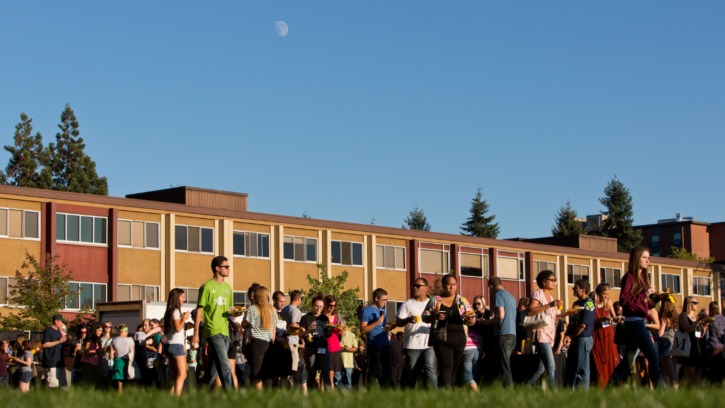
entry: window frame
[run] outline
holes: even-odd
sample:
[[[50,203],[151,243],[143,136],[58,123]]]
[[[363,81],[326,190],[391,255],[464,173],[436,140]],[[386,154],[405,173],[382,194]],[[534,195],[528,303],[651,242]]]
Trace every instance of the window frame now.
[[[282,239],[283,243],[282,248],[282,252],[283,262],[292,262],[312,264],[318,264],[319,252],[319,242],[318,238],[304,237],[299,236],[283,235]],[[296,238],[304,240],[304,254],[305,260],[301,261],[295,260],[295,246],[294,239]],[[293,254],[293,259],[285,258],[284,249],[284,238],[292,238],[293,240],[292,244]],[[315,240],[315,251],[316,259],[313,261],[307,260],[308,246],[308,240]]]
[[[131,237],[133,237],[133,222],[142,222],[144,225],[144,247],[135,247],[131,245],[127,245],[117,244],[117,247],[122,248],[140,249],[149,250],[160,251],[161,235],[161,227],[159,222],[153,222],[137,220],[123,219],[117,219],[117,230],[119,230],[118,226],[118,222],[122,221],[131,223]],[[148,239],[147,228],[147,224],[155,224],[158,226],[157,233],[157,241],[159,244],[159,248],[149,247],[147,245]]]
[[[418,263],[417,267],[418,271],[415,272],[418,274],[437,274],[437,272],[430,272],[422,270],[422,255],[423,251],[434,252],[440,252],[444,254],[447,258],[447,264],[448,270],[442,271],[442,275],[449,274],[451,267],[450,250],[440,249],[436,249],[424,248],[418,247]],[[441,266],[443,269],[443,264]]]
[[[579,279],[574,279],[574,281],[570,283],[568,281],[568,277],[569,273],[568,272],[569,266],[573,266],[586,267],[588,270],[588,275],[587,275],[590,286],[592,283],[591,279],[592,277],[592,273],[590,265],[577,264],[573,264],[567,263],[566,274],[567,285],[570,286],[574,286],[574,283]],[[580,279],[581,277],[581,272],[580,274]],[[573,272],[572,275],[574,275]]]
[[[205,227],[193,225],[181,224],[174,224],[174,251],[177,252],[195,254],[207,254],[215,255],[217,242],[216,236],[216,232],[214,227]],[[190,227],[199,228],[199,247],[200,251],[188,251],[189,241],[189,233],[188,228]],[[176,249],[176,233],[175,231],[176,227],[182,227],[186,228],[186,250]],[[205,228],[212,231],[212,252],[203,251],[202,232]]]
[[[56,242],[58,243],[74,245],[81,245],[101,247],[109,247],[109,228],[108,217],[83,214],[60,212],[56,212],[55,222],[57,228],[57,218],[59,214],[65,216],[64,227],[64,240],[57,239],[57,229],[56,232]],[[87,242],[83,242],[82,239],[81,223],[83,217],[90,217],[93,221],[92,225],[93,235],[92,240],[95,241],[95,221],[97,218],[106,220],[105,243]],[[79,241],[71,241],[67,240],[68,218],[69,215],[79,217]]]
[[[660,274],[660,282],[658,283],[662,284],[662,279],[663,277],[670,276],[677,277],[679,285],[680,290],[676,292],[673,287],[669,288],[673,291],[670,293],[675,294],[682,294],[682,279],[681,274],[661,273]],[[662,290],[666,290],[667,286],[665,281],[665,284],[661,287],[659,288]]]
[[[376,244],[375,249],[377,252],[377,247],[383,247],[383,267],[377,266],[377,258],[376,261],[375,269],[391,270],[404,271],[408,271],[408,262],[407,247],[403,246],[392,245],[388,245]],[[391,247],[394,249],[393,252],[395,255],[395,248],[399,248],[403,249],[404,255],[403,254],[405,268],[388,268],[384,266],[385,264],[384,257],[385,251],[385,247]],[[363,264],[365,257],[363,253]],[[395,259],[392,263],[395,264]]]
[[[233,305],[235,306],[239,304],[234,301],[234,295],[239,294],[243,294],[244,296],[244,302],[242,305],[246,307],[248,307],[252,304],[249,303],[249,300],[248,291],[233,291],[232,295]]]
[[[89,310],[96,310],[95,297],[95,285],[103,285],[106,290],[106,301],[101,303],[108,302],[110,297],[108,292],[108,288],[109,284],[101,282],[75,281],[69,281],[68,284],[78,284],[80,289],[82,284],[90,284],[93,288],[93,292],[91,293],[91,297],[93,305]],[[78,308],[69,308],[64,306],[61,310],[66,311],[78,311],[82,310],[82,305],[81,300],[82,290],[79,290],[77,294],[78,298]]]
[[[5,281],[5,300],[4,302],[0,302],[0,306],[3,307],[7,307],[11,308],[16,307],[25,307],[23,306],[9,303],[8,301],[10,298],[10,287],[9,287],[11,284],[10,279],[15,280],[15,285],[17,285],[17,281],[15,277],[13,276],[0,276],[0,279],[4,279]]]
[[[131,283],[131,284],[126,283],[120,284],[120,283],[116,285],[118,286],[127,286],[132,288],[134,286],[152,287],[156,289],[156,300],[153,301],[159,301],[161,295],[160,290],[160,286],[154,285],[135,284]],[[137,301],[147,301],[144,299],[140,299]],[[135,301],[133,300],[128,300],[131,301]]]
[[[621,289],[622,270],[621,268],[605,267],[600,267],[600,283],[607,283],[611,289]],[[615,286],[613,282],[610,285],[610,283],[606,281],[606,271],[607,269],[611,269],[614,274],[614,270],[619,272],[619,276],[620,284],[619,286]]]
[[[712,295],[712,279],[707,277],[699,277],[693,276],[693,294],[694,296],[703,297],[711,297]],[[703,294],[697,293],[697,289],[699,286],[707,287],[709,293],[705,294],[704,292]],[[703,285],[698,285],[700,284],[696,283],[703,280],[707,280],[708,281],[708,285],[707,286]]]
[[[21,240],[41,241],[42,219],[42,215],[40,211],[30,210],[15,208],[4,207],[0,207],[0,210],[6,210],[6,218],[5,222],[6,228],[5,234],[0,233],[0,238]],[[10,231],[10,211],[22,211],[22,224],[21,229],[23,237],[11,237],[9,233]],[[38,219],[37,226],[37,238],[27,237],[25,236],[26,214],[28,212],[37,214]]]
[[[362,242],[347,241],[337,240],[331,240],[331,250],[330,257],[332,265],[343,266],[359,267],[363,267],[365,262],[364,246]],[[350,256],[351,262],[350,264],[346,264],[342,262],[342,243],[351,243],[351,252]],[[332,262],[332,243],[336,242],[340,244],[340,262],[338,263]],[[360,245],[361,253],[361,264],[354,264],[354,245]]]
[[[464,252],[458,251],[458,273],[460,277],[472,278],[476,278],[480,279],[489,278],[489,261],[487,253],[476,253]],[[477,256],[481,257],[481,265],[482,275],[480,276],[464,275],[462,272],[462,256],[464,255]]]
[[[505,255],[496,254],[496,276],[503,280],[509,281],[514,282],[512,281],[520,282],[525,280],[526,274],[526,265],[525,258],[520,257],[521,252],[517,252],[518,256],[516,257]],[[499,272],[499,264],[498,259],[501,258],[510,259],[514,259],[518,261],[517,264],[517,279],[506,278],[500,277]]]
[[[267,260],[271,259],[271,254],[270,247],[272,243],[271,240],[271,234],[252,231],[236,230],[232,230],[232,257],[238,258],[261,259],[267,259]],[[243,233],[245,234],[250,233],[254,233],[258,235],[266,235],[268,244],[268,256],[259,256],[239,255],[234,253],[234,233]],[[258,252],[259,254],[259,247]]]

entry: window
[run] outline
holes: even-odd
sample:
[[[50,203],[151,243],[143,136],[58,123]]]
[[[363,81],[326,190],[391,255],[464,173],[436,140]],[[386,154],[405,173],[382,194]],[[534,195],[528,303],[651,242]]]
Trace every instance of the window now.
[[[332,264],[355,266],[363,266],[363,254],[362,243],[347,242],[339,241],[331,241],[331,252]]]
[[[651,241],[651,247],[653,254],[655,253],[659,254],[660,250],[659,235],[659,227],[652,227],[651,232],[652,236]]]
[[[269,234],[265,234],[252,232],[234,231],[233,234],[233,252],[234,256],[265,258],[269,258]]]
[[[449,253],[444,251],[421,249],[420,252],[420,272],[423,273],[446,274],[449,272]],[[388,266],[386,262],[386,268]]]
[[[4,305],[11,304],[10,300],[18,296],[11,296],[10,294],[13,286],[17,285],[17,280],[12,277],[2,277],[0,280],[0,305]]]
[[[69,295],[66,300],[66,310],[77,310],[85,308],[90,309],[94,309],[96,304],[99,303],[106,302],[107,296],[107,284],[76,282],[71,282],[69,285],[69,290],[75,293],[75,296]]]
[[[577,280],[582,279],[589,280],[589,266],[579,265],[572,265],[567,265],[568,271],[567,269],[568,275],[568,284],[573,285]]]
[[[159,249],[159,235],[160,223],[138,221],[122,220],[118,220],[118,246],[123,247]]]
[[[386,302],[385,311],[388,324],[395,322],[395,320],[398,311],[402,306],[404,302],[394,301],[389,300]]]
[[[660,289],[665,290],[669,287],[672,293],[681,293],[680,282],[680,275],[666,274],[662,273],[661,276],[662,287]]]
[[[701,296],[711,296],[711,290],[710,286],[711,282],[710,278],[698,277],[693,277],[693,294]]]
[[[682,226],[680,225],[675,225],[673,229],[674,233],[673,234],[673,245],[679,247],[683,246],[682,245]]]
[[[248,292],[233,292],[233,302],[235,306],[238,305],[248,306],[249,304],[247,293]]]
[[[59,242],[107,245],[107,218],[72,214],[56,213],[56,238]]]
[[[284,260],[302,262],[317,262],[317,239],[300,237],[284,236],[283,246]]]
[[[488,257],[480,254],[460,253],[460,273],[462,276],[479,277],[484,277],[488,276]]]
[[[376,267],[378,268],[385,269],[406,270],[406,248],[402,247],[376,245]]]
[[[40,237],[40,225],[39,221],[40,217],[40,212],[11,209],[0,208],[0,237],[38,240]]]
[[[518,258],[498,257],[497,268],[497,276],[503,279],[517,280],[524,279],[524,261]]]
[[[545,270],[549,270],[555,273],[556,275],[556,268],[557,264],[555,263],[543,261],[535,261],[533,262],[533,266],[534,280],[538,274],[539,273]]]
[[[119,284],[117,287],[117,293],[118,301],[135,301],[139,300],[148,301],[159,301],[159,287],[155,286],[135,285],[127,285]],[[188,301],[188,294],[187,299]]]
[[[175,225],[175,249],[178,251],[201,253],[214,253],[214,229],[210,228],[198,227],[193,226]]]
[[[615,268],[600,268],[601,278],[601,283],[606,283],[612,288],[620,288],[621,273],[621,269]]]

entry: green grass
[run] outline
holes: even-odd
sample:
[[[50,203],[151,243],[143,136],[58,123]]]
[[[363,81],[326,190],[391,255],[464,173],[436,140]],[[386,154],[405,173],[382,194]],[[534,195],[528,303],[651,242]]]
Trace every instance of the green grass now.
[[[725,400],[725,391],[712,388],[676,392],[672,390],[652,391],[641,389],[625,389],[604,391],[596,389],[574,393],[566,391],[549,391],[518,388],[508,390],[499,388],[484,388],[478,394],[465,390],[429,392],[425,391],[396,390],[346,393],[311,393],[305,396],[297,392],[263,392],[243,391],[239,393],[205,392],[184,395],[180,400],[158,391],[128,388],[121,397],[115,391],[94,391],[74,389],[67,392],[58,390],[46,391],[32,391],[25,396],[16,390],[0,391],[0,400],[3,408],[117,408],[151,407],[156,408],[237,408],[242,407],[267,408],[314,408],[323,407],[346,408],[401,408],[405,407],[434,408],[481,408],[485,407],[538,408],[620,408],[699,407],[712,408],[720,406]]]

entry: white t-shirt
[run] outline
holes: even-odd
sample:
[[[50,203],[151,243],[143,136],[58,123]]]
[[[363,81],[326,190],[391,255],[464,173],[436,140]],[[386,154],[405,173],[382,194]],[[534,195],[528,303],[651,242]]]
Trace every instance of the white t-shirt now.
[[[416,324],[408,323],[404,328],[404,334],[403,349],[429,349],[428,342],[431,324],[427,323],[423,323],[421,318],[421,323]],[[428,301],[419,302],[414,299],[408,299],[400,308],[397,315],[398,318],[405,319],[411,316],[422,316]]]
[[[185,331],[182,327],[182,330],[178,332],[176,331],[174,322],[171,322],[169,329],[169,332],[167,336],[166,344],[184,344],[185,340]],[[177,308],[173,313],[173,320],[181,320],[182,318],[180,312]]]

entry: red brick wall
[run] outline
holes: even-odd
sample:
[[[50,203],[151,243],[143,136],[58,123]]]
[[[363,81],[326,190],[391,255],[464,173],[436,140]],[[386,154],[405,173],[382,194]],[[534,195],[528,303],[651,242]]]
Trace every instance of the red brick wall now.
[[[688,231],[687,235],[689,239],[689,250],[694,253],[699,257],[708,258],[711,252],[710,247],[710,234],[707,226],[701,225],[693,225],[691,224],[683,229]]]
[[[716,224],[712,224],[709,229],[709,240],[710,252],[711,256],[715,257],[715,262],[725,261],[725,223],[720,223]]]

